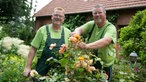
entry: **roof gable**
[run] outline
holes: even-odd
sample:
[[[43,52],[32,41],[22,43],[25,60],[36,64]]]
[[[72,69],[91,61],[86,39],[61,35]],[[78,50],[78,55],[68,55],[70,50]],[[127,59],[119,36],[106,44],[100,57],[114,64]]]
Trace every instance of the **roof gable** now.
[[[82,13],[87,12],[91,12],[92,8],[98,3],[103,4],[105,6],[106,10],[113,10],[124,9],[128,8],[141,7],[145,7],[146,9],[146,0],[53,0],[49,3],[34,15],[35,17],[42,16],[50,16],[52,13],[54,8],[57,7],[61,7],[65,9],[66,13],[67,14]]]

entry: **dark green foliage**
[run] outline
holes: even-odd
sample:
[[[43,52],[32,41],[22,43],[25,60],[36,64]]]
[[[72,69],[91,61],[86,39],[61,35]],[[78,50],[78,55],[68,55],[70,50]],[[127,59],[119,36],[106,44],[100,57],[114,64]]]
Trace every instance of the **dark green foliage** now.
[[[27,0],[0,0],[0,24],[1,24],[0,26],[3,27],[2,32],[4,33],[0,33],[3,35],[0,35],[0,38],[2,38],[6,36],[15,37],[17,37],[23,40],[27,43],[30,43],[31,40],[34,35],[33,28],[33,22],[34,22],[32,17],[30,16],[30,12],[32,8],[32,3],[27,2]]]
[[[3,28],[1,28],[0,33],[0,40],[4,37],[8,36],[7,35],[3,30]]]
[[[12,20],[15,20],[19,18],[20,16],[29,15],[28,10],[30,10],[31,9],[27,3],[28,3],[27,0],[0,0],[0,22],[2,23],[6,23]]]
[[[138,55],[139,57],[139,61],[140,59],[141,63],[146,65],[146,56],[144,56],[146,53],[146,10],[142,10],[144,11],[140,11],[135,14],[129,24],[129,25],[123,28],[121,28],[120,33],[120,35],[119,42],[123,50],[124,55],[130,56],[128,55],[133,51],[135,51]]]
[[[77,27],[78,27],[85,23],[86,21],[85,16],[83,15],[78,14],[76,15],[68,15],[65,17],[64,26],[65,26],[71,30],[72,31]]]
[[[107,12],[107,20],[114,24],[115,24],[119,15],[117,12]]]

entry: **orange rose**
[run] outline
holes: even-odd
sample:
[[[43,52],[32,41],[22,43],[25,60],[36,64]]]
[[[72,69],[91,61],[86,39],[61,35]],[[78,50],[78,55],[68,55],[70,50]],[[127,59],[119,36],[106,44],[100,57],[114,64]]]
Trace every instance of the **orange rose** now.
[[[77,38],[73,37],[70,37],[69,40],[71,42],[76,42],[74,43],[78,42]]]
[[[64,44],[63,44],[62,44],[59,51],[60,54],[63,54],[66,49],[67,51],[68,45]]]
[[[89,64],[87,65],[92,65],[93,61],[93,59],[89,60],[87,60],[85,61]]]
[[[76,33],[73,37],[77,38],[79,41],[81,37],[77,34]]]
[[[112,46],[116,49],[118,49],[118,45],[116,44],[115,44]]]
[[[83,58],[85,57],[78,57],[78,61],[79,59],[80,61],[85,59]]]
[[[88,64],[84,61],[79,61],[81,62],[81,66],[84,68],[87,68],[88,66]]]
[[[91,66],[87,68],[87,71],[91,73],[92,75],[92,71],[96,70],[94,66]]]
[[[66,44],[62,44],[61,47],[65,49],[63,50],[67,50],[68,49],[68,45]]]
[[[63,54],[65,50],[62,48],[60,48],[59,53],[62,54]]]
[[[53,43],[52,45],[51,43],[49,49],[52,50],[56,45],[56,43]]]
[[[74,65],[76,68],[79,68],[81,65],[79,61],[77,62],[75,62]]]

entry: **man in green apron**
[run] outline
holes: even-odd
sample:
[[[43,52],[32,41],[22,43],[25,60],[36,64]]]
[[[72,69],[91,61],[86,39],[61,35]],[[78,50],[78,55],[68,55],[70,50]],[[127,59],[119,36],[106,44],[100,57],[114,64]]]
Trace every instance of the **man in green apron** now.
[[[116,55],[116,51],[113,46],[114,46],[115,43],[116,45],[117,36],[116,29],[114,25],[107,21],[106,16],[106,11],[104,7],[100,4],[98,4],[93,8],[92,12],[93,18],[94,20],[88,22],[80,27],[75,29],[75,31],[70,34],[72,35],[77,34],[81,35],[82,34],[89,34],[88,40],[88,44],[83,43],[83,42],[78,45],[80,48],[85,49],[91,49],[93,50],[95,55],[99,57],[104,62],[102,66],[100,62],[97,62],[94,66],[99,69],[101,69],[103,65],[104,68],[102,69],[105,70],[109,78],[108,77],[108,81],[110,81],[112,72],[112,66],[114,62]]]
[[[38,58],[39,56],[36,66],[36,70],[40,75],[45,76],[48,72],[51,66],[49,66],[49,65],[45,63],[48,58],[52,57],[56,58],[55,54],[54,53],[58,52],[61,45],[64,44],[68,44],[68,39],[70,36],[70,30],[62,26],[63,20],[64,22],[65,13],[64,9],[59,7],[56,7],[54,10],[54,11],[51,18],[52,20],[52,24],[45,25],[39,28],[34,38],[31,43],[31,46],[30,51],[28,55],[28,60],[27,58],[26,66],[23,73],[24,76],[28,77],[30,73],[31,69],[31,65],[36,53],[37,52],[42,54],[37,54]],[[52,49],[50,49],[50,45],[55,43],[57,45]]]

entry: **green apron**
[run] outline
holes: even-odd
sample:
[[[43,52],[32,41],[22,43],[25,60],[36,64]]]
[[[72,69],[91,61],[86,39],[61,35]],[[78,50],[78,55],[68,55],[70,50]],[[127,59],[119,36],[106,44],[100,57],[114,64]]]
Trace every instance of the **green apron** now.
[[[51,66],[47,64],[46,65],[46,60],[51,57],[58,59],[55,55],[57,53],[59,53],[60,46],[65,43],[64,38],[64,30],[62,27],[61,39],[55,39],[51,38],[51,36],[49,32],[48,25],[46,25],[47,34],[47,38],[45,43],[45,47],[44,48],[41,56],[38,60],[37,64],[36,65],[36,70],[39,74],[43,76],[47,74],[50,68],[52,68],[52,66]],[[51,43],[52,44],[55,43],[56,43],[56,45],[51,51],[49,48]]]

